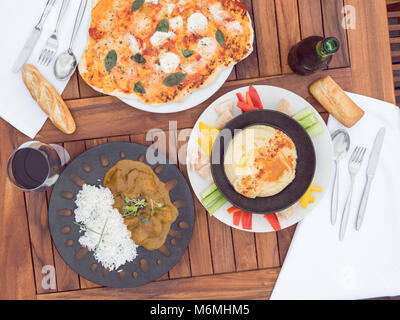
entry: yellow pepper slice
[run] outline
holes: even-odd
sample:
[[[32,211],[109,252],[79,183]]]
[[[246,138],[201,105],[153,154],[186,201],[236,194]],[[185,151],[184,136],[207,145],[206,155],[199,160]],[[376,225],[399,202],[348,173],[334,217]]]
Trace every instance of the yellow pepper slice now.
[[[219,130],[215,128],[210,126],[203,122],[200,122],[199,125],[199,129],[201,132],[205,130],[216,130],[220,131]]]
[[[210,136],[205,136],[198,139],[198,143],[201,148],[204,152],[204,153],[210,157],[211,156],[211,152],[213,143],[212,137]]]
[[[210,158],[211,154],[212,147],[220,131],[220,130],[215,128],[208,125],[203,122],[199,122],[199,128],[200,132],[205,136],[198,139],[198,142],[203,151],[204,151]]]
[[[308,204],[316,202],[315,201],[315,197],[313,197],[311,196],[312,192],[322,192],[323,190],[323,188],[311,185],[306,192],[299,201],[301,205],[302,208],[305,209],[307,208]]]
[[[323,190],[323,188],[321,187],[319,187],[311,185],[310,187],[311,191],[320,192],[324,191]]]

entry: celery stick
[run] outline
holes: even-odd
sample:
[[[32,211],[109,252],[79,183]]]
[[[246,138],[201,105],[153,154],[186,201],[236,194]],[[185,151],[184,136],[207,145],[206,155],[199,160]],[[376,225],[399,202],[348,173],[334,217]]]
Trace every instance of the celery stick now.
[[[315,114],[314,113],[312,109],[313,108],[307,107],[306,108],[294,115],[293,118],[294,119],[297,121],[298,121],[305,118],[311,114]]]
[[[323,129],[320,123],[319,122],[308,128],[306,130],[310,137],[312,138],[322,133],[323,131]]]
[[[300,120],[297,120],[304,129],[311,127],[317,123],[318,123],[318,120],[314,114],[310,114],[310,115]]]
[[[216,190],[217,190],[217,186],[215,184],[215,183],[211,185],[206,189],[200,193],[201,198],[203,199],[205,198]]]
[[[221,194],[219,190],[215,190],[214,192],[210,194],[205,198],[202,201],[203,205],[206,207],[210,205],[219,198],[221,197]]]
[[[208,211],[210,215],[212,215],[226,203],[228,201],[223,197],[222,197],[216,201],[213,205],[207,208]]]

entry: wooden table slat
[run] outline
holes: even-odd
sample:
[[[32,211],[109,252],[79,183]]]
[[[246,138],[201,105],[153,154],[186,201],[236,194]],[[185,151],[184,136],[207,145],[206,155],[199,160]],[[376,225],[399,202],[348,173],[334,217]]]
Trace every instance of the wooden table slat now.
[[[276,9],[279,39],[280,53],[282,69],[282,73],[293,73],[288,64],[288,55],[291,48],[297,43],[301,40],[300,33],[299,16],[297,0],[276,0]]]
[[[254,41],[254,45],[253,52],[245,59],[240,62],[236,65],[236,75],[237,79],[243,79],[254,78],[259,77],[259,66],[257,54],[257,41]],[[245,4],[248,11],[253,21],[253,15],[252,0],[243,0],[242,2]]]
[[[234,249],[236,270],[241,271],[252,270],[257,269],[258,266],[257,261],[255,239],[254,233],[240,230],[232,228],[232,236]]]
[[[232,70],[232,71],[229,76],[227,80],[227,81],[231,81],[236,80],[236,65]]]
[[[298,3],[299,17],[301,33],[301,38],[303,39],[307,37],[316,35],[323,36],[324,32],[321,10],[321,2],[314,0],[299,0]]]
[[[281,66],[279,52],[278,32],[276,23],[275,2],[274,0],[252,0],[253,7],[254,21],[255,38],[257,49],[258,64],[260,76],[262,77],[281,74]]]
[[[266,268],[279,267],[280,265],[278,245],[277,236],[275,232],[269,233],[255,233],[256,246],[257,254],[258,268]]]
[[[161,281],[153,282],[141,287],[126,289],[102,288],[87,290],[75,291],[71,291],[38,295],[38,299],[97,299],[101,300],[130,299],[216,299],[268,299],[279,272],[279,268],[242,272],[229,273],[210,276],[197,277],[166,281]]]
[[[214,274],[232,272],[236,271],[235,259],[234,254],[232,237],[231,228],[226,225],[215,218],[207,214],[209,230],[210,242],[213,265]]]
[[[44,277],[44,272],[48,272],[51,270],[46,270],[46,266],[50,266],[50,268],[54,266],[54,261],[51,238],[48,223],[48,212],[46,196],[46,192],[25,192],[26,205],[26,209],[28,216],[30,240],[32,251],[32,255],[37,293],[43,293],[51,291],[56,291],[56,287],[48,289],[47,285],[51,286],[51,282],[42,284],[42,281]]]
[[[1,241],[0,250],[0,299],[34,299],[36,292],[31,249],[27,216],[25,204],[24,193],[16,189],[8,180],[6,173],[6,163],[9,156],[18,145],[22,135],[16,132],[10,125],[3,120],[0,120],[0,132],[1,142],[0,161],[2,170],[0,170],[0,192],[2,196],[2,201],[0,201],[0,237]]]
[[[349,48],[353,83],[354,83],[353,92],[378,98],[392,103],[396,103],[393,83],[393,75],[391,71],[390,40],[388,36],[389,32],[386,11],[385,1],[369,1],[367,5],[364,0],[344,0],[345,5],[353,6],[355,10],[357,28],[348,30]]]
[[[280,265],[284,265],[283,264],[293,236],[297,225],[293,225],[293,226],[287,228],[279,231],[278,230],[277,235],[279,246],[279,255]]]
[[[79,87],[80,94],[80,98],[87,98],[94,97],[103,96],[103,94],[95,90],[86,83],[82,78],[79,73],[78,71],[77,73],[78,75],[77,76]]]
[[[62,98],[65,100],[79,99],[80,97],[80,92],[78,78],[78,73],[76,70],[75,72],[71,77],[69,81],[62,94]]]

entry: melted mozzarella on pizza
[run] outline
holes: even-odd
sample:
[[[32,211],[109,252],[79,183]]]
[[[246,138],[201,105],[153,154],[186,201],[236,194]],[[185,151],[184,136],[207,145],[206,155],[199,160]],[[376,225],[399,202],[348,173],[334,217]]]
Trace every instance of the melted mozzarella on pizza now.
[[[236,34],[240,33],[244,30],[243,29],[241,25],[238,21],[231,21],[226,24],[226,28],[230,31],[234,32]]]
[[[167,6],[167,10],[169,14],[173,14],[172,13],[175,7],[175,4],[168,4]]]
[[[171,52],[168,52],[163,54],[160,57],[160,64],[161,70],[165,73],[171,73],[175,71],[179,65],[180,63],[180,61],[179,56]]]
[[[187,25],[188,31],[192,33],[196,33],[202,35],[207,31],[207,26],[208,22],[207,19],[202,13],[196,12],[189,16],[187,20]]]
[[[129,34],[128,35],[129,43],[129,47],[133,54],[140,53],[140,48],[139,44],[137,40],[133,35]]]
[[[169,23],[172,29],[175,31],[183,26],[183,20],[181,16],[176,16],[178,17],[175,17],[169,20]]]
[[[151,44],[155,47],[158,47],[164,43],[168,40],[176,38],[175,37],[175,33],[171,32],[164,32],[156,31],[150,39]]]
[[[206,37],[199,40],[197,45],[196,50],[203,58],[211,58],[214,54],[217,49],[218,45],[217,41],[213,38],[209,37]]]
[[[212,5],[209,9],[214,19],[219,22],[223,22],[224,19],[228,16],[222,8],[220,3],[219,3]]]

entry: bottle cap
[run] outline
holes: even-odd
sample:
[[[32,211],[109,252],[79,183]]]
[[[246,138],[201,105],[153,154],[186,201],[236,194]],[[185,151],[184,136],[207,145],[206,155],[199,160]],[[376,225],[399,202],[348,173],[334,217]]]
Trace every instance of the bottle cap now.
[[[329,55],[336,53],[339,50],[340,44],[338,39],[334,37],[327,37],[329,38],[325,38],[323,42],[323,48],[325,52]]]

